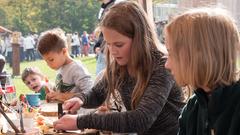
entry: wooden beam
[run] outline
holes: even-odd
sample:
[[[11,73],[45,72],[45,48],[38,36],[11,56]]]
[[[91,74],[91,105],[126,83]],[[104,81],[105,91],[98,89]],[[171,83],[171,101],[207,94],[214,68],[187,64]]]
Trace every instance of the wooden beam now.
[[[152,10],[153,5],[152,0],[138,0],[138,1],[143,7],[147,14],[148,14],[149,18],[152,18],[153,21],[153,8]]]
[[[17,76],[20,75],[20,46],[19,42],[20,38],[20,32],[15,32],[17,31],[13,32],[12,37],[12,62],[13,76]]]

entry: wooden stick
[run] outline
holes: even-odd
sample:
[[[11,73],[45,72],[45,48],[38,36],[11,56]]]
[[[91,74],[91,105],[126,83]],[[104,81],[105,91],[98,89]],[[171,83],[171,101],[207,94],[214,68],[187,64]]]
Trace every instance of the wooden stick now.
[[[0,106],[0,112],[5,118],[10,125],[13,129],[15,132],[16,133],[22,133],[20,131],[9,118]]]
[[[23,105],[22,103],[20,106],[19,112],[20,116],[20,128],[22,133],[25,133],[26,132],[24,128],[23,117],[22,113]]]

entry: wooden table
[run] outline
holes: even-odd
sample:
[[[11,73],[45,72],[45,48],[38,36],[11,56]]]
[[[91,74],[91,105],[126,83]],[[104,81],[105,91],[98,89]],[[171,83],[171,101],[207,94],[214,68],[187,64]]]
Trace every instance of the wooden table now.
[[[47,135],[100,135],[100,134],[97,130],[93,130],[87,129],[83,131],[78,130],[80,131],[70,131],[59,133],[54,132],[53,129],[50,129],[49,133],[44,134]]]
[[[42,116],[53,117],[57,117],[58,115],[58,107],[57,103],[50,103],[42,102],[40,106],[40,114],[44,115]]]
[[[43,135],[100,135],[100,133],[98,132],[78,132],[80,133],[74,132],[68,132],[62,133],[50,132],[52,133],[47,133]],[[4,135],[16,135],[16,134],[12,132],[8,132],[5,134],[1,134]],[[25,135],[34,135],[32,134],[22,134]]]
[[[57,119],[58,106],[57,103],[50,103],[42,102],[40,108],[41,108],[40,113],[48,119],[50,119],[52,121],[58,120]],[[69,131],[62,133],[57,133],[52,130],[54,129],[50,129],[48,134],[51,135],[61,135],[59,134],[64,135],[99,135],[99,132],[97,130],[93,129],[86,129],[83,131],[77,130],[79,131]]]
[[[57,116],[57,112],[58,108],[57,107],[57,103],[50,103],[42,102],[40,106],[40,113],[47,119],[53,122],[54,121],[58,119]],[[86,129],[83,131],[77,130],[79,131],[69,131],[62,133],[56,133],[53,128],[50,128],[48,133],[44,134],[45,135],[97,135],[101,134],[96,130],[92,129]],[[16,134],[11,131],[10,131],[5,134],[7,135],[14,135]],[[10,118],[12,114],[10,113],[7,114],[10,115]],[[27,134],[25,135],[29,135],[31,134]],[[32,133],[31,135],[33,135]]]

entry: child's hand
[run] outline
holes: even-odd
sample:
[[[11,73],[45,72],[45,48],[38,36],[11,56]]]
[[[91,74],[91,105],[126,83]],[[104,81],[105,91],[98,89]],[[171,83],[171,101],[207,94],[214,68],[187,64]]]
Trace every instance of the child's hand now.
[[[50,92],[46,93],[46,99],[47,101],[51,101],[58,100],[59,94],[59,92]]]
[[[54,89],[47,86],[46,87],[45,91],[46,93],[46,94],[51,92],[55,92],[55,90]]]
[[[10,106],[16,106],[17,105],[18,99],[16,97],[10,104]]]
[[[48,93],[47,94],[47,98],[46,96],[47,101],[51,101],[55,100],[63,102],[73,97],[74,95],[74,93],[66,93],[54,92],[50,92]]]

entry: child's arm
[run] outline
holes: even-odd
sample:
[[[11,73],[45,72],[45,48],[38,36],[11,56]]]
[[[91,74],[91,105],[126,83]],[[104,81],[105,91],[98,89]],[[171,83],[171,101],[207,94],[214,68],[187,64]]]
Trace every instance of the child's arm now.
[[[56,91],[56,87],[54,86],[55,85],[49,82],[47,82],[46,85],[46,93],[48,93]]]
[[[55,86],[51,83],[47,82],[46,85],[45,89],[46,97],[45,98],[47,102],[50,102],[51,101],[50,97],[52,96],[48,97],[49,92],[50,93],[57,91],[56,90]],[[51,95],[52,94],[50,94],[50,95]]]
[[[71,98],[76,94],[68,92],[67,93],[53,92],[49,92],[51,93],[47,93],[47,100],[50,101],[54,101],[55,100],[63,102]]]

